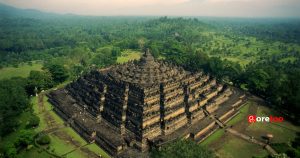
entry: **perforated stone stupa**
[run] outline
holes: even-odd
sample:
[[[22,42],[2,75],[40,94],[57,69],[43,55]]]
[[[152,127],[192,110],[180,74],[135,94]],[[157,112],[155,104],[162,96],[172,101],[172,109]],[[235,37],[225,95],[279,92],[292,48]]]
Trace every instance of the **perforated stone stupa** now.
[[[149,148],[159,146],[179,138],[191,138],[198,142],[202,141],[203,139],[217,129],[216,120],[208,116],[214,116],[219,121],[227,121],[237,112],[237,108],[243,101],[241,92],[227,86],[217,83],[216,79],[201,72],[189,72],[180,67],[164,61],[154,59],[150,52],[146,51],[139,61],[131,61],[127,63],[93,71],[79,78],[65,87],[52,92],[48,94],[49,100],[53,105],[55,110],[61,117],[65,119],[67,124],[74,128],[78,133],[88,141],[96,143],[110,154],[117,157],[140,157],[145,156]]]

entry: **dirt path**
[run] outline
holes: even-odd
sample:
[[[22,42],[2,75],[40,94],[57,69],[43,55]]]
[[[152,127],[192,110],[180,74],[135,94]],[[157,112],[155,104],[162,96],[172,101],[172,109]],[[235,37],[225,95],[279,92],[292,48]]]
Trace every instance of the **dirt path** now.
[[[277,155],[277,153],[272,147],[267,144],[256,139],[245,134],[244,133],[245,129],[246,129],[247,125],[246,123],[242,123],[240,127],[237,129],[239,129],[238,131],[232,128],[227,126],[226,124],[219,120],[220,119],[210,114],[208,111],[204,110],[205,113],[213,119],[214,119],[220,128],[224,128],[225,130],[233,135],[245,140],[252,143],[259,145],[263,147],[272,155]],[[249,107],[249,113],[251,114],[255,114],[257,111],[257,107],[255,106],[250,106],[254,103],[252,101],[251,104]]]
[[[230,128],[226,128],[226,131],[234,135],[247,141],[261,146],[265,148],[270,154],[274,156],[275,155],[277,155],[277,152],[270,146],[269,145],[254,138],[244,134],[235,130]]]
[[[41,93],[38,95],[38,105],[39,113],[41,113],[45,111],[45,109],[43,99],[44,95],[45,94]]]
[[[57,137],[65,142],[69,144],[71,144],[76,147],[73,150],[69,151],[62,155],[60,156],[65,156],[77,150],[80,150],[85,156],[86,154],[88,158],[99,158],[99,156],[95,153],[87,148],[85,147],[90,144],[87,144],[81,145],[81,143],[77,141],[72,137],[70,135],[60,129],[67,128],[65,125],[57,122],[50,113],[49,111],[45,110],[44,99],[44,93],[40,93],[38,96],[38,106],[39,114],[42,115],[43,119],[45,122],[47,127],[42,131],[43,133],[47,134],[51,134]]]

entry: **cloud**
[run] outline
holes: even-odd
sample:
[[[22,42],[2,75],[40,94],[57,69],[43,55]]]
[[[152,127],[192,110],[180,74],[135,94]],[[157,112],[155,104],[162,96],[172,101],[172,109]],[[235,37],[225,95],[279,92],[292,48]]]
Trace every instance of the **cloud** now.
[[[25,8],[38,9],[48,11],[52,11],[62,13],[67,13],[88,14],[112,14],[119,13],[120,10],[137,9],[145,7],[152,7],[154,8],[163,6],[165,7],[179,5],[189,2],[191,0],[0,0],[0,2],[4,2],[4,3],[13,5],[18,7]]]
[[[188,16],[224,16],[247,17],[278,17],[295,16],[300,17],[300,0],[0,0],[2,2],[15,6],[23,8],[37,9],[50,12],[67,13],[71,13],[87,15],[165,15]]]
[[[16,4],[14,5],[20,4],[30,6],[28,5],[37,6],[43,4],[50,5],[54,5],[58,6],[61,5],[65,5],[74,6],[81,5],[81,7],[92,6],[98,6],[117,7],[132,7],[136,6],[136,7],[140,6],[155,5],[172,5],[185,3],[191,0],[0,0],[0,1],[5,2],[11,4]]]
[[[250,2],[254,0],[206,0],[207,2],[220,3],[233,2]]]

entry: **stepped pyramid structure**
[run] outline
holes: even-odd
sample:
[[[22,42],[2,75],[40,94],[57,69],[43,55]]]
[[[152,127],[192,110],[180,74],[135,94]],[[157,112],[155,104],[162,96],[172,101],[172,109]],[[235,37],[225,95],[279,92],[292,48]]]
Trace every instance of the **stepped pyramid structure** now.
[[[215,120],[208,116],[213,115],[221,122],[229,120],[231,116],[235,114],[237,108],[242,102],[242,95],[239,91],[224,85],[217,83],[216,79],[201,72],[190,72],[185,70],[181,67],[162,61],[155,60],[149,51],[146,51],[139,61],[133,61],[103,69],[92,71],[61,89],[55,90],[48,94],[49,100],[54,106],[54,110],[72,127],[83,137],[88,141],[95,142],[113,156],[120,157],[142,157],[138,154],[146,153],[152,146],[159,146],[178,138],[190,138],[199,142],[214,131],[218,126]]]

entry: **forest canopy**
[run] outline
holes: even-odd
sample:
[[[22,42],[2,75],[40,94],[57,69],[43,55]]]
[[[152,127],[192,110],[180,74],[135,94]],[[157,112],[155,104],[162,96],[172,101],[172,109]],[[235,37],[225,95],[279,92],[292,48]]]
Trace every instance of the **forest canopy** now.
[[[175,17],[103,17],[60,15],[43,15],[39,17],[30,15],[23,16],[9,15],[0,18],[0,68],[13,67],[18,67],[20,63],[31,63],[37,61],[43,63],[43,70],[31,72],[24,86],[20,86],[16,83],[15,87],[2,87],[4,91],[10,88],[11,94],[15,91],[23,93],[22,88],[17,91],[16,87],[24,87],[27,94],[31,95],[42,90],[51,88],[59,83],[72,80],[96,67],[103,68],[117,63],[117,58],[122,56],[122,52],[129,51],[143,52],[148,47],[156,58],[168,60],[184,67],[191,71],[197,71],[202,70],[213,75],[223,82],[240,87],[264,98],[274,105],[289,112],[292,118],[299,117],[300,105],[299,106],[300,86],[298,81],[300,69],[299,59],[300,55],[300,21],[296,19],[254,19],[232,18],[212,18],[190,17],[181,18]],[[28,98],[18,98],[22,104],[17,107],[21,110],[28,105]],[[0,82],[7,82],[6,86],[12,85],[15,79]],[[8,110],[16,105],[4,103]],[[4,93],[1,97],[5,97],[10,93]]]

